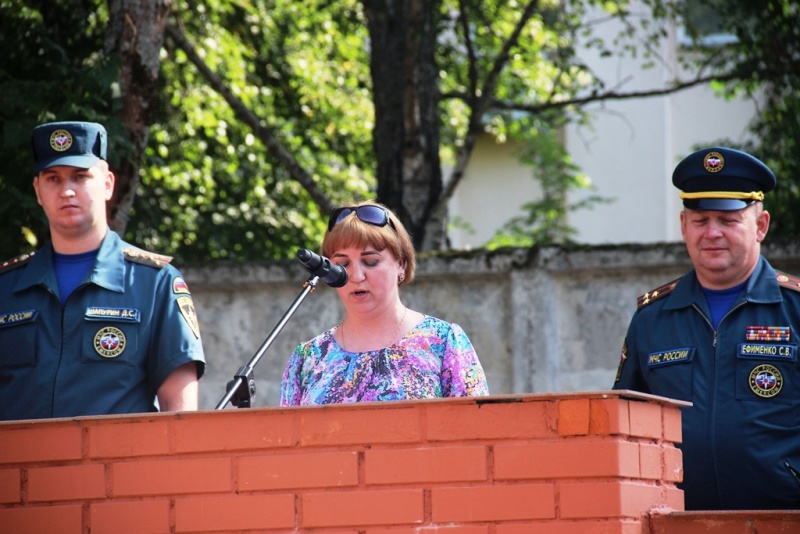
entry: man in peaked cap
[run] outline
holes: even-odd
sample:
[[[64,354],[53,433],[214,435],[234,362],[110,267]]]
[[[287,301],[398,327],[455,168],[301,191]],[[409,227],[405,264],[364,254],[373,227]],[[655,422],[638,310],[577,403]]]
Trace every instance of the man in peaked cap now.
[[[86,122],[57,122],[40,125],[32,131],[34,190],[49,222],[51,240],[37,251],[0,264],[0,420],[115,414],[155,411],[195,410],[198,406],[198,382],[205,364],[197,319],[189,290],[179,271],[169,264],[169,257],[152,254],[129,245],[107,227],[106,204],[112,197],[115,180],[107,162],[107,132],[101,124]]]
[[[682,235],[694,268],[683,277],[641,295],[624,341],[614,389],[633,390],[691,402],[682,412],[683,489],[686,510],[800,509],[800,365],[798,361],[798,337],[800,333],[800,279],[774,270],[759,250],[769,228],[770,216],[761,201],[776,185],[775,175],[763,162],[744,152],[722,147],[713,147],[694,152],[677,165],[672,178],[685,205],[680,217]]]

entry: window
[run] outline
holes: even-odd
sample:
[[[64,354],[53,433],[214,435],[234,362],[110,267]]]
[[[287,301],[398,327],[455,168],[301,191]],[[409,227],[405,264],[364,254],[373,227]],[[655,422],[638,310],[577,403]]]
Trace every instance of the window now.
[[[686,47],[705,46],[720,46],[737,42],[736,35],[725,30],[723,19],[720,15],[718,7],[704,3],[699,3],[687,0],[683,7],[683,17],[686,23],[678,27],[678,37],[680,44]]]

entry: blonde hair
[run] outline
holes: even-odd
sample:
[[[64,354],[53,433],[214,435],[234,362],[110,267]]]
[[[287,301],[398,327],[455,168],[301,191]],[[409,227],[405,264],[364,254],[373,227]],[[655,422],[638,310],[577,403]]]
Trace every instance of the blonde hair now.
[[[387,249],[400,261],[405,263],[404,276],[397,283],[401,286],[413,281],[415,274],[415,251],[410,236],[402,223],[388,207],[373,201],[362,202],[343,205],[342,207],[353,208],[369,205],[383,208],[387,212],[390,222],[383,226],[377,226],[360,220],[353,211],[331,229],[326,232],[321,248],[321,254],[330,258],[335,251],[350,247],[363,248],[370,246],[380,251]]]

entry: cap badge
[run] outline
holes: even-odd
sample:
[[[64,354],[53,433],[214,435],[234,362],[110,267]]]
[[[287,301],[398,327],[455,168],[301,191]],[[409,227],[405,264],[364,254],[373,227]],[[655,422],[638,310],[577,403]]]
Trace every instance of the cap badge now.
[[[708,172],[712,173],[716,173],[722,170],[724,166],[725,162],[724,157],[718,152],[709,152],[705,157],[703,161],[704,167]]]
[[[73,137],[69,132],[63,129],[58,129],[53,132],[50,137],[50,144],[53,149],[58,152],[63,152],[68,150],[73,145]]]

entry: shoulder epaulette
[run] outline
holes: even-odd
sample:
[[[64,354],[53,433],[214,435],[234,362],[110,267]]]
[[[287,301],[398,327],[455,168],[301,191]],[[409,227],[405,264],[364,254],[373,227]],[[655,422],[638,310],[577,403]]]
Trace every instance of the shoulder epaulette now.
[[[173,258],[170,256],[161,255],[153,253],[133,247],[128,247],[123,250],[123,253],[126,260],[133,262],[158,268],[162,268],[169,264]]]
[[[778,271],[776,271],[777,276],[777,280],[780,286],[789,289],[800,292],[800,278]]]
[[[668,283],[650,291],[637,298],[637,308],[641,308],[654,301],[670,294],[678,284],[680,277]]]
[[[26,253],[9,260],[0,263],[0,273],[12,270],[25,264],[35,255],[35,251],[30,253]]]

